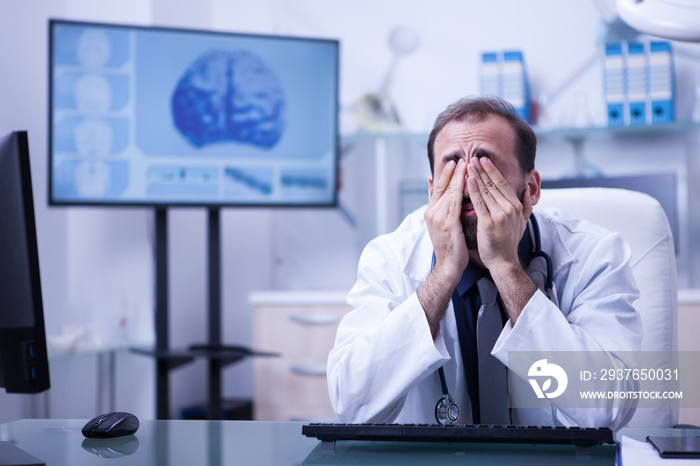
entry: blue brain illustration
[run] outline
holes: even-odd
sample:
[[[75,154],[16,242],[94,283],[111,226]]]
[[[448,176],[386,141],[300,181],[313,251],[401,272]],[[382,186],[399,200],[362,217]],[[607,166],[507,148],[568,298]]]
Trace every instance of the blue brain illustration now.
[[[285,102],[283,91],[275,75],[258,56],[246,51],[222,51],[214,50],[201,55],[186,71],[173,93],[171,103],[175,126],[194,146],[199,147],[218,142],[234,141],[271,149],[279,140],[285,128],[284,116]]]

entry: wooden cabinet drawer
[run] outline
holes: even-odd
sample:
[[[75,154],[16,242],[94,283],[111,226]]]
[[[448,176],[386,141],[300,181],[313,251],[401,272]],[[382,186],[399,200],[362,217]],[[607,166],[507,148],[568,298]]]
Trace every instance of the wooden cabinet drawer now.
[[[254,304],[253,319],[253,347],[258,350],[280,353],[280,358],[254,358],[255,420],[275,420],[332,421],[336,420],[328,395],[326,372],[327,357],[334,344],[337,327],[341,319],[350,309],[344,302],[344,296],[338,302],[301,304]]]
[[[300,308],[262,307],[255,310],[254,315],[254,340],[256,349],[267,351],[273,351],[282,353],[291,360],[301,364],[320,362],[322,357],[324,361],[334,342],[336,330],[341,318],[348,311],[347,307],[326,307]]]

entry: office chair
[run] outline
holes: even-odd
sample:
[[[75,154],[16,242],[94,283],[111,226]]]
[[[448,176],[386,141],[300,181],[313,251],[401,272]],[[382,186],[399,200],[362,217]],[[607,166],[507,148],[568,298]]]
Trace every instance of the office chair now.
[[[572,188],[568,189],[544,189],[538,206],[548,206],[557,208],[573,216],[588,220],[609,230],[620,233],[632,249],[631,264],[634,276],[641,294],[635,305],[641,316],[643,330],[642,351],[669,352],[678,350],[677,331],[677,289],[676,264],[673,238],[667,218],[662,207],[653,197],[639,192],[613,188]],[[677,425],[678,417],[678,406],[671,408],[638,408],[629,422],[628,427],[667,428]],[[666,390],[679,390],[672,382],[668,382]]]

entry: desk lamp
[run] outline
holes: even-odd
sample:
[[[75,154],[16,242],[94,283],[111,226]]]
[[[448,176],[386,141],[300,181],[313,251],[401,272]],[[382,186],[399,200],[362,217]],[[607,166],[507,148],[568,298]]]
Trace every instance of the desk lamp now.
[[[696,0],[617,0],[616,5],[619,16],[630,26],[643,33],[671,40],[694,42],[700,42],[700,3]]]
[[[394,105],[389,96],[389,89],[400,58],[414,52],[420,44],[420,37],[416,30],[408,26],[400,25],[393,29],[389,34],[387,40],[392,53],[392,60],[377,93],[365,94],[355,105],[355,110],[358,123],[363,130],[370,132],[381,132],[398,130],[402,126]]]

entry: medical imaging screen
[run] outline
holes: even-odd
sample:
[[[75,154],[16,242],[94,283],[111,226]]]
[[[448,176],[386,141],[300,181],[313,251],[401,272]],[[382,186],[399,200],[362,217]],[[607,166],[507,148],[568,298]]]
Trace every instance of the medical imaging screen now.
[[[335,205],[337,184],[338,42],[334,40],[236,34],[82,23],[54,20],[50,21],[50,201],[54,204],[200,205]]]

